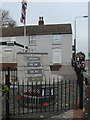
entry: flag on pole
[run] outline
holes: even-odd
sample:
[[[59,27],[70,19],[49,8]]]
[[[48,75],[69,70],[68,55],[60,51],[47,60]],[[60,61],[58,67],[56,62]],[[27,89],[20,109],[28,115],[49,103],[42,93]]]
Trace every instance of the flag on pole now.
[[[22,0],[21,5],[22,3],[21,15],[20,21],[25,24],[26,16],[27,3],[26,1]]]

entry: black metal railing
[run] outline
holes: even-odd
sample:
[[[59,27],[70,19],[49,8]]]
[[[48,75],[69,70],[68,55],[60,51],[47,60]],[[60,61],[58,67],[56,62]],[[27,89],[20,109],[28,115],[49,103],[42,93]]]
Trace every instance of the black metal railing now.
[[[23,81],[22,84],[17,78],[17,72],[16,70],[12,71],[8,70],[10,71],[9,74],[10,74],[9,77],[10,81],[9,79],[9,93],[8,102],[9,108],[7,112],[5,108],[3,108],[3,113],[8,112],[9,116],[21,115],[25,114],[28,115],[32,115],[32,113],[36,115],[41,114],[45,114],[50,116],[51,115],[49,114],[54,112],[54,114],[61,113],[71,109],[78,109],[77,103],[78,95],[78,87],[76,79],[68,79],[70,80],[65,79],[59,80],[61,79],[55,79],[55,78],[51,80],[50,78],[49,80],[45,79],[44,81],[39,81],[39,83],[36,79],[36,82],[27,82],[27,83]],[[13,80],[11,76],[15,76],[13,78]]]
[[[78,64],[75,62],[74,68],[75,68],[76,74],[77,75],[77,82],[79,87],[79,107],[80,109],[83,109],[83,80],[85,79],[83,78],[83,69],[82,69],[82,66],[80,64]],[[77,86],[76,87],[77,87]],[[78,91],[77,91],[78,92]],[[76,96],[77,96],[77,95]],[[77,98],[76,98],[77,99]],[[77,101],[77,100],[76,101]]]

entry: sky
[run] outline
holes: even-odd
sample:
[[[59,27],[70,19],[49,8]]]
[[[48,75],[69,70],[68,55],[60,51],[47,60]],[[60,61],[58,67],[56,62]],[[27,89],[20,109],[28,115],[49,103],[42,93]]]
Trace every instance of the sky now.
[[[47,2],[47,0],[42,0],[42,2],[39,0],[33,0],[33,2],[28,0],[27,5],[28,3],[27,10],[26,25],[37,25],[38,23],[39,17],[41,17],[43,16],[45,25],[46,24],[64,24],[71,23],[72,27],[73,37],[72,41],[74,41],[74,25],[75,17],[82,16],[87,16],[88,14],[88,1],[86,0],[80,0],[77,2],[72,2],[72,0],[67,0],[67,2],[57,1],[59,0],[54,0],[50,1],[50,0]],[[81,17],[76,19],[76,34],[77,52],[79,52],[81,51],[85,53],[87,59],[88,53],[88,18],[83,18]],[[1,2],[2,4],[2,9],[8,10],[9,11],[9,15],[16,21],[18,27],[24,24],[20,23],[21,9],[21,0],[17,0],[17,2],[15,2],[15,0],[12,2],[9,0],[7,0],[7,2],[4,0],[5,1]],[[58,2],[55,2],[56,1]]]
[[[88,0],[28,0],[28,2],[88,2]],[[20,0],[0,0],[0,2],[20,2]]]

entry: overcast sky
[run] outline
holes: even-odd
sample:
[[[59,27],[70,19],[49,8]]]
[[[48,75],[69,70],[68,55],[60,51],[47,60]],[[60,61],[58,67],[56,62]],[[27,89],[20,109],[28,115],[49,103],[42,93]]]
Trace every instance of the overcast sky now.
[[[90,0],[28,0],[28,2],[88,2]],[[20,2],[20,0],[0,0],[0,2]]]
[[[36,0],[40,2],[36,2],[33,0],[33,2],[26,2],[28,3],[27,10],[27,25],[36,25],[38,24],[38,20],[39,16],[43,16],[45,24],[60,24],[71,23],[72,27],[73,35],[73,40],[74,38],[74,23],[75,17],[80,16],[88,15],[88,1],[86,0],[82,0],[78,2],[70,2],[72,0],[68,0],[69,2],[55,2],[55,0],[54,0],[47,2],[41,2],[38,0]],[[84,19],[85,18],[80,18],[76,19],[76,21],[77,25],[76,26],[77,45],[77,52],[81,51],[85,53],[87,57],[88,53],[88,18]],[[16,21],[18,26],[22,25],[24,24],[20,23],[21,9],[21,0],[17,0],[17,2],[10,2],[10,0],[7,2],[2,3],[2,9],[8,10],[10,14],[11,17]],[[57,1],[59,0],[56,0]]]

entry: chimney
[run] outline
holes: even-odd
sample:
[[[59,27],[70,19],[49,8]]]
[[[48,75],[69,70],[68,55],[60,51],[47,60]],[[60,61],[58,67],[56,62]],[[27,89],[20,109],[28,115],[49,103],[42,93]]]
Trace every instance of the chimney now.
[[[40,25],[44,25],[43,17],[39,17],[38,25],[39,24]]]

